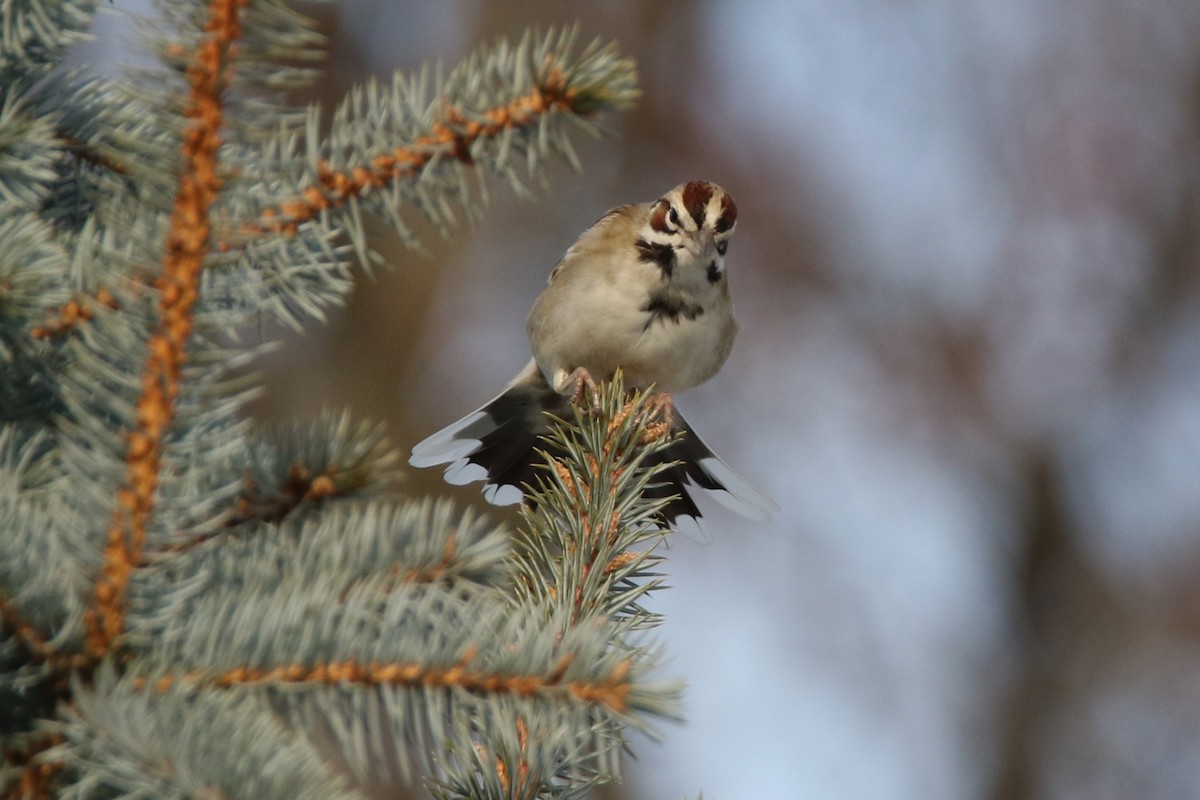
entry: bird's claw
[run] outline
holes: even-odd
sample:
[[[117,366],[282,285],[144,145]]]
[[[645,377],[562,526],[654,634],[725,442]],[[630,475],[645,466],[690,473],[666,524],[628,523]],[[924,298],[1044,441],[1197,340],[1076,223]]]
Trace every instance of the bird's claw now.
[[[673,427],[674,417],[674,409],[673,398],[669,393],[663,392],[659,392],[653,394],[648,397],[645,403],[645,409],[652,417],[657,415],[666,426],[668,430]]]
[[[583,367],[578,367],[569,374],[565,376],[562,385],[561,393],[570,397],[573,405],[594,408],[600,407],[600,398],[598,384],[587,369]]]

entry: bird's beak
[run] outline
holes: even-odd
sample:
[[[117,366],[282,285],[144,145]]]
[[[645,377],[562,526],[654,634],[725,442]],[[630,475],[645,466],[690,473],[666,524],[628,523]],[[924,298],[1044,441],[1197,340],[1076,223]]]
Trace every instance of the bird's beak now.
[[[701,260],[712,258],[716,252],[716,246],[713,232],[706,228],[697,232],[692,236],[688,238],[686,246],[688,250],[696,259]]]

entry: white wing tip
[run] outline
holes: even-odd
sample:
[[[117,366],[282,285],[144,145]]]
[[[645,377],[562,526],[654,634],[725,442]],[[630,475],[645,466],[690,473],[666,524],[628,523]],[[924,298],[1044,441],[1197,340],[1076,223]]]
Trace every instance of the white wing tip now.
[[[480,440],[475,436],[459,436],[474,424],[487,417],[486,413],[481,410],[472,413],[435,433],[413,446],[409,460],[409,464],[415,467],[426,467],[455,461],[467,455],[479,446]]]
[[[413,467],[422,468],[455,462],[473,453],[481,444],[480,440],[474,439],[450,441],[439,448],[426,448],[418,452],[417,447],[413,449],[408,462]]]
[[[713,538],[710,530],[701,518],[687,514],[683,514],[672,520],[672,526],[677,532],[681,533],[691,540],[699,544],[710,544]]]
[[[764,523],[769,522],[781,507],[772,499],[754,487],[716,456],[699,459],[698,466],[723,486],[725,490],[702,490],[723,506],[752,521]]]
[[[487,484],[482,490],[486,501],[492,505],[501,506],[507,506],[514,505],[522,501],[524,494],[519,488],[510,484],[497,485],[495,484]]]
[[[446,468],[443,476],[445,481],[452,485],[465,485],[477,481],[486,479],[488,475],[485,467],[474,463],[465,458],[460,458]]]

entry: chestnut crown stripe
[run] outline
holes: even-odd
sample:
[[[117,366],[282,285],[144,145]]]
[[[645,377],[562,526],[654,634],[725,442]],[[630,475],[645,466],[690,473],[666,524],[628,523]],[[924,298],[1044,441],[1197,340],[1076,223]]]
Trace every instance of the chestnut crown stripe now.
[[[737,208],[732,198],[729,194],[723,194],[721,202],[721,213],[715,226],[716,233],[723,233],[730,230],[735,225],[737,218]]]
[[[692,181],[685,185],[682,195],[683,204],[685,208],[695,221],[698,228],[703,227],[706,217],[707,205],[713,195],[713,186],[706,181]]]
[[[685,184],[680,197],[683,208],[693,219],[698,229],[704,227],[708,216],[709,206],[718,189],[715,185],[706,181],[693,181]],[[668,218],[672,206],[671,201],[664,197],[654,204],[648,222],[651,229],[660,233],[673,233],[674,229]],[[737,213],[736,205],[730,195],[720,192],[720,214],[712,228],[717,233],[724,233],[732,229],[736,223]]]

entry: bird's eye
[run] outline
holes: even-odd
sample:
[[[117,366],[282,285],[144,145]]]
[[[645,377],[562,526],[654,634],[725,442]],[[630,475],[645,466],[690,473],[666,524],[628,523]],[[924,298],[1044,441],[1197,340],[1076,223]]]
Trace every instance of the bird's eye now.
[[[680,226],[680,221],[679,216],[676,209],[673,206],[669,211],[668,215],[668,219],[670,223],[676,226]]]
[[[728,246],[728,241],[723,241],[716,244],[716,250],[721,256],[725,256]]]

